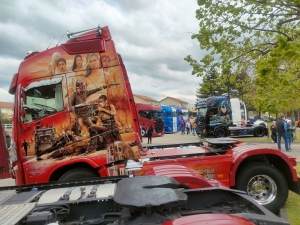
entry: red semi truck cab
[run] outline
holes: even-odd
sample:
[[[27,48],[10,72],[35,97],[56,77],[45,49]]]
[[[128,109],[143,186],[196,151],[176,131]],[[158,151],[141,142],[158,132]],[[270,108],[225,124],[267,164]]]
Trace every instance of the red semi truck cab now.
[[[140,103],[136,103],[136,111],[137,109],[138,118],[142,136],[146,136],[146,131],[149,125],[151,124],[153,128],[153,132],[152,136],[154,137],[163,136],[164,134],[164,125],[163,114],[161,105],[146,104]]]
[[[121,56],[117,53],[108,27],[98,27],[87,31],[68,34],[69,40],[59,46],[40,52],[34,52],[27,55],[20,65],[18,72],[13,76],[9,92],[15,95],[14,102],[13,133],[12,147],[13,169],[17,185],[47,182],[53,180],[75,179],[79,177],[102,176],[107,176],[119,174],[124,174],[124,162],[128,159],[139,159],[141,147],[138,121],[133,98],[127,74]]]

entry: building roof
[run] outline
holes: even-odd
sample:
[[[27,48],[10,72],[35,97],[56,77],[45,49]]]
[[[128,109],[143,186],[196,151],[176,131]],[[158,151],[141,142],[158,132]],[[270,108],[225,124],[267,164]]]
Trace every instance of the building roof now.
[[[149,97],[137,94],[133,94],[134,96],[138,97],[147,101],[158,102],[158,101]]]
[[[165,99],[160,100],[160,102],[168,98],[169,98],[175,101],[182,103],[187,103],[187,104],[189,103],[180,99],[168,96],[164,98]]]
[[[13,108],[14,103],[10,102],[0,102],[0,108]]]

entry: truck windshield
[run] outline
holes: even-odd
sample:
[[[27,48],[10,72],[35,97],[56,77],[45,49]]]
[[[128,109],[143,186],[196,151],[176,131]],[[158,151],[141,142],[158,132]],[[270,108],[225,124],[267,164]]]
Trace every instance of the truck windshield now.
[[[60,83],[53,84],[53,83],[48,85],[42,84],[41,86],[33,85],[29,86],[25,88],[25,100],[23,105],[24,113],[24,123],[28,123],[32,122],[41,118],[55,113],[59,111],[63,110],[62,86],[62,84]]]
[[[197,111],[197,116],[205,116],[207,112],[207,108],[200,108],[198,112]]]
[[[188,112],[183,112],[183,116],[188,116]]]
[[[161,117],[163,117],[163,112],[161,111],[154,111],[156,110],[152,111],[152,115],[153,119],[163,118]]]
[[[140,117],[143,118],[147,119],[151,119],[151,115],[150,111],[146,110],[141,110],[138,112]]]

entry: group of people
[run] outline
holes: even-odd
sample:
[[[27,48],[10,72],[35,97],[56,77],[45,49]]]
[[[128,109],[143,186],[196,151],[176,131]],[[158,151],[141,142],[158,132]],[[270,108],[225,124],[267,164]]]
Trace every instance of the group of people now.
[[[189,121],[189,120],[186,121],[185,122],[183,118],[180,123],[181,135],[185,134],[185,130],[187,133],[187,135],[190,135],[191,131],[194,137],[196,133],[196,129],[197,125],[195,121],[192,125]],[[149,124],[147,129],[145,133],[148,138],[148,144],[151,144],[152,142],[152,140],[153,128],[151,124]],[[142,133],[142,126],[140,126],[141,131]]]
[[[53,75],[59,74],[62,73],[71,72],[69,71],[77,72],[86,70],[86,74],[84,75],[89,75],[90,72],[91,74],[91,70],[94,69],[99,68],[98,55],[97,53],[93,53],[87,54],[86,63],[86,67],[84,66],[83,61],[83,57],[79,54],[75,55],[73,62],[73,63],[70,69],[67,68],[67,63],[65,58],[63,58],[59,52],[55,52],[52,56],[52,60],[48,67],[49,73]]]
[[[190,135],[191,131],[194,137],[196,133],[196,129],[197,125],[196,122],[193,122],[192,124],[188,121],[190,120],[184,121],[184,119],[181,119],[180,124],[181,135],[184,135],[186,130],[187,135]]]
[[[59,52],[55,52],[52,56],[52,61],[49,65],[49,72],[54,75],[64,73],[68,73],[67,79],[68,85],[67,85],[69,100],[68,98],[69,106],[69,110],[73,119],[72,130],[75,134],[80,136],[84,125],[88,130],[91,136],[98,137],[101,133],[105,134],[103,139],[107,140],[108,144],[113,141],[118,141],[122,140],[119,132],[118,125],[114,117],[116,116],[116,110],[113,104],[108,103],[108,94],[106,90],[108,86],[106,84],[103,72],[100,68],[104,66],[108,66],[109,60],[110,60],[108,56],[103,56],[103,60],[104,64],[101,64],[101,60],[98,53],[88,53],[86,56],[86,63],[84,66],[84,60],[83,56],[79,54],[75,55],[72,66],[68,69],[66,59],[61,56]],[[108,140],[110,135],[113,140]],[[94,102],[93,107],[89,104]],[[90,114],[94,110],[94,115]]]
[[[277,121],[273,121],[273,123],[270,127],[271,133],[271,137],[274,143],[277,143],[279,151],[280,149],[281,151],[281,137],[284,139],[286,151],[290,151],[292,150],[291,146],[293,139],[293,135],[295,123],[290,118],[286,120],[285,116],[281,116],[279,120],[276,122]]]

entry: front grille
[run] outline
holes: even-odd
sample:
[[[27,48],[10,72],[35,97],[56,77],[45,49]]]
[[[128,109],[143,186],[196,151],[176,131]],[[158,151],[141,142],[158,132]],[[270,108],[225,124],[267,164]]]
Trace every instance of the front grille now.
[[[157,133],[160,133],[164,131],[164,123],[162,119],[160,118],[156,120],[155,125],[155,129]]]
[[[207,134],[206,127],[205,123],[200,122],[197,124],[196,131],[197,135],[202,138],[206,137]]]

